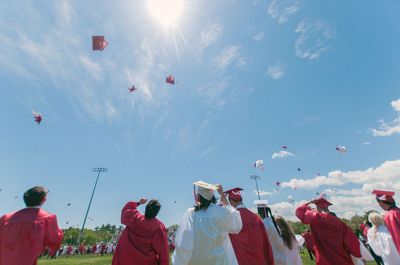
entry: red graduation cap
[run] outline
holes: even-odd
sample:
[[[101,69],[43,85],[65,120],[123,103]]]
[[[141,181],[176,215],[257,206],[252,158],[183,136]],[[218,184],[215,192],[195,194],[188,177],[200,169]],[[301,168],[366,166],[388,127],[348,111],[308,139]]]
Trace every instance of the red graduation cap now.
[[[240,191],[244,190],[241,188],[234,188],[229,190],[228,190],[224,192],[225,196],[229,195],[229,199],[237,200],[241,200],[242,199]]]
[[[381,201],[390,202],[390,203],[394,203],[394,199],[393,197],[395,193],[396,192],[391,191],[375,190],[374,191],[373,189],[372,194],[375,194],[377,199]]]
[[[93,50],[97,50],[102,51],[108,46],[108,42],[105,40],[104,36],[92,36],[92,46]]]
[[[168,75],[170,76],[166,77],[166,83],[173,84],[171,85],[175,84],[175,81],[173,76],[172,75]]]
[[[313,202],[317,207],[322,208],[326,208],[332,205],[332,203],[331,203],[324,198],[323,197],[319,197],[318,199],[313,200]]]

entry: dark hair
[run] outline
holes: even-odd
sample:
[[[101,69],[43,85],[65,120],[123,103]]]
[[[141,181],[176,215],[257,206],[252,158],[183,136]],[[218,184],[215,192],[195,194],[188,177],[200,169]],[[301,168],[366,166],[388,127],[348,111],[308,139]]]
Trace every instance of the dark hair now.
[[[382,200],[376,199],[378,203],[381,202],[391,207],[396,206],[396,203],[394,202],[390,202]]]
[[[266,219],[264,218],[269,217],[271,218],[274,225],[279,235],[280,236],[282,237],[280,229],[278,227],[274,217],[270,208],[268,207],[258,207],[257,210],[258,210],[258,214],[260,215],[262,219]]]
[[[276,219],[278,225],[281,231],[283,240],[285,245],[290,249],[292,249],[293,245],[292,246],[293,240],[297,240],[296,239],[291,227],[290,226],[282,216],[277,216]]]
[[[24,193],[23,198],[24,202],[27,207],[32,207],[39,206],[46,197],[48,192],[43,186],[35,186],[28,190]]]
[[[194,206],[194,211],[205,210],[209,207],[211,203],[216,203],[216,199],[214,195],[211,200],[208,200],[199,194],[197,194],[199,199],[199,203],[198,204]]]
[[[150,219],[155,218],[159,212],[161,207],[161,205],[158,200],[153,199],[148,202],[145,209],[145,218]]]

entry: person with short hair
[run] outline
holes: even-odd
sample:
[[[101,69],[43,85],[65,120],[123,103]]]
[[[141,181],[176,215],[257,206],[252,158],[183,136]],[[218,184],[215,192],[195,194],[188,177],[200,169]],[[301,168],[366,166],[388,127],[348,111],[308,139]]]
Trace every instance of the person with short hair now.
[[[145,207],[145,213],[143,216],[137,209],[138,206],[146,203],[147,199],[142,198],[139,202],[128,202],[122,210],[121,219],[121,223],[126,226],[119,239],[111,265],[169,265],[168,239],[165,226],[161,221],[156,218],[161,208],[161,204],[156,200],[150,200]]]
[[[41,186],[35,186],[24,193],[23,197],[26,207],[18,211],[9,213],[0,217],[0,265],[36,265],[38,257],[47,246],[50,250],[50,255],[54,255],[55,251],[59,250],[63,236],[62,230],[58,227],[56,215],[44,211],[41,207],[47,201],[48,190]]]
[[[371,247],[375,254],[381,257],[385,265],[396,265],[400,264],[400,256],[392,239],[392,237],[389,231],[385,225],[383,217],[379,213],[375,212],[371,212],[368,217],[369,221],[373,226],[368,230],[367,235],[369,246]]]
[[[186,212],[178,228],[175,239],[175,250],[172,257],[172,264],[177,265],[239,265],[228,234],[238,234],[242,228],[242,222],[240,214],[235,208],[229,205],[223,192],[222,186],[218,185],[214,185],[200,181],[194,183],[196,188],[195,195],[196,204],[194,208],[189,208]],[[213,192],[217,190],[220,195],[222,206],[216,205],[216,199]]]
[[[303,224],[309,224],[315,246],[316,262],[317,265],[334,265],[338,264],[343,265],[353,265],[352,256],[356,258],[361,258],[361,251],[360,242],[357,237],[350,228],[345,223],[330,212],[328,208],[332,204],[324,198],[319,198],[301,205],[297,208],[295,214]],[[317,209],[311,209],[310,204],[312,203],[316,205]]]
[[[384,217],[384,221],[391,235],[398,252],[400,253],[400,209],[396,205],[396,203],[393,197],[396,192],[388,191],[374,190],[372,193],[376,195],[376,199],[379,205],[382,209],[386,211]]]
[[[259,216],[245,207],[243,203],[243,199],[240,192],[242,188],[235,188],[225,192],[229,199],[230,204],[239,211],[243,225],[242,229],[239,234],[230,234],[230,237],[239,265],[274,265],[274,259],[270,242],[269,241],[267,233],[263,223]]]

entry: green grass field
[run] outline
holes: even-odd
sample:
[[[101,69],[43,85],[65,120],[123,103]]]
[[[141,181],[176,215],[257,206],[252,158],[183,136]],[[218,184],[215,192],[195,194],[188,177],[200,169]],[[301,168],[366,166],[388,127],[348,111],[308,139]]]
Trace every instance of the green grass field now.
[[[45,259],[39,260],[39,265],[87,265],[85,264],[92,265],[110,265],[111,263],[112,257],[110,256],[98,257],[92,257],[88,256],[82,257],[77,256],[77,257],[64,258],[60,258],[53,260],[49,260]],[[315,262],[311,261],[308,256],[304,255],[302,255],[303,264],[306,265],[315,265]],[[372,265],[377,263],[371,262],[369,262],[368,265]]]

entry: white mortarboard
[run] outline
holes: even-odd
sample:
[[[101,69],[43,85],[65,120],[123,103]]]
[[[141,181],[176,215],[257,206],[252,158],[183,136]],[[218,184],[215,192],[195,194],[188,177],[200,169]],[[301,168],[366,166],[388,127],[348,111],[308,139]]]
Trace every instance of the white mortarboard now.
[[[254,200],[254,204],[257,205],[257,208],[262,208],[267,207],[268,203],[268,200]]]
[[[193,183],[196,187],[197,185],[197,193],[201,195],[203,197],[208,200],[210,200],[212,199],[214,195],[214,191],[218,189],[219,188],[215,185],[207,183],[203,181],[198,181]]]

